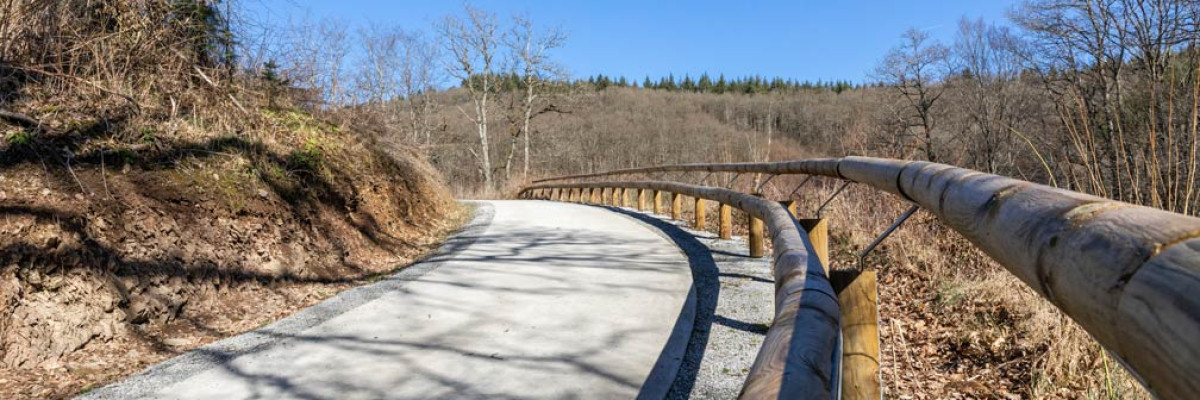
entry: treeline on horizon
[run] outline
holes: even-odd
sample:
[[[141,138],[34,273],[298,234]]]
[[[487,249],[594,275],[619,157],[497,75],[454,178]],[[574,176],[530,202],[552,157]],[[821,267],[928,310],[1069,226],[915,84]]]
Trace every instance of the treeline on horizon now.
[[[848,80],[821,80],[813,81],[779,77],[769,78],[758,75],[728,79],[722,73],[714,80],[707,72],[695,79],[685,74],[681,80],[673,74],[654,80],[647,76],[640,82],[621,76],[609,76],[601,73],[582,79],[561,79],[549,83],[557,85],[568,86],[573,89],[586,89],[603,90],[611,87],[624,88],[637,88],[685,92],[722,94],[726,93],[741,94],[758,94],[782,91],[811,90],[840,93],[863,87]],[[493,77],[497,81],[502,82],[498,90],[504,91],[524,89],[524,81],[519,74],[512,73]],[[458,86],[465,89],[469,82],[463,79]],[[480,81],[480,77],[472,77],[476,84]]]
[[[857,89],[857,85],[847,80],[816,81],[787,79],[780,77],[768,78],[757,75],[727,79],[723,73],[714,78],[704,73],[694,80],[690,75],[684,75],[682,79],[676,78],[674,74],[654,80],[647,76],[639,83],[635,80],[629,80],[624,76],[612,77],[601,74],[590,76],[585,80],[581,79],[573,80],[572,84],[577,86],[590,85],[599,91],[610,87],[626,87],[702,93],[741,93],[746,94],[767,93],[777,91],[810,90],[827,90],[839,93],[848,90]]]

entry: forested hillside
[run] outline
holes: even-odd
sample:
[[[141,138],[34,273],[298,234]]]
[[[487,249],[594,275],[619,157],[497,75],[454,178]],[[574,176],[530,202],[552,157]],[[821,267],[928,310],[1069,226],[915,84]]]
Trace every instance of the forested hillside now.
[[[864,155],[942,162],[1192,215],[1200,204],[1197,182],[1197,102],[1200,97],[1199,7],[1189,2],[1036,0],[1015,7],[1008,21],[960,20],[952,41],[938,42],[919,29],[900,32],[892,52],[882,54],[870,80],[862,82],[809,82],[787,77],[727,77],[720,75],[650,77],[542,75],[531,124],[524,126],[525,73],[492,68],[489,87],[477,78],[437,94],[440,105],[429,111],[439,130],[425,147],[439,170],[452,179],[456,192],[468,196],[497,196],[539,177],[674,163],[790,160],[805,157]],[[1128,398],[1146,395],[1080,328],[950,231],[930,219],[918,217],[874,261],[882,271],[885,386],[891,395],[917,394],[938,397],[964,393],[978,397]],[[858,262],[848,256],[862,248],[904,209],[865,190],[852,189],[854,201],[834,202],[835,244],[845,266]],[[464,118],[461,110],[482,92],[491,94],[489,143],[482,147],[478,119]],[[829,187],[800,196],[813,207],[835,189]],[[490,151],[490,163],[484,164],[480,149]]]

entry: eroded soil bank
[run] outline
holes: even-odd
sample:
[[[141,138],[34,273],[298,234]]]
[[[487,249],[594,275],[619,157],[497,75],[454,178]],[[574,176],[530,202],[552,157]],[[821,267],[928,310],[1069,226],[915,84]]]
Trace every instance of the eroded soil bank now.
[[[330,129],[311,133],[299,150],[229,137],[197,142],[157,142],[144,149],[89,146],[86,153],[49,157],[45,148],[0,147],[0,398],[62,398],[135,372],[153,363],[220,338],[252,329],[405,265],[433,247],[463,217],[464,211],[454,203],[437,174],[415,152],[360,141]]]

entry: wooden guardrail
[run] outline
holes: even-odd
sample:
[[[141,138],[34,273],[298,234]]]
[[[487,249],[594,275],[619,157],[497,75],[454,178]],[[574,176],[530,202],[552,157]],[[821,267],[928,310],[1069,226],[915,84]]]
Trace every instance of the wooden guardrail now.
[[[664,191],[718,202],[744,211],[760,224],[764,223],[770,232],[773,245],[774,274],[776,285],[775,318],[743,389],[743,398],[830,398],[830,382],[840,311],[836,295],[818,258],[809,256],[814,250],[806,236],[799,233],[792,215],[778,203],[731,190],[666,182],[641,181],[637,182],[600,182],[531,186],[521,191],[522,197],[552,198],[550,194],[539,191],[568,189],[568,200],[573,199],[574,190],[579,190],[594,203],[600,203],[596,190],[637,190],[639,199],[654,197],[655,209],[661,213],[658,200]],[[639,209],[646,209],[645,205],[639,202]],[[812,396],[823,392],[824,396]]]
[[[1152,394],[1165,399],[1190,399],[1200,392],[1200,219],[943,164],[860,157],[849,157],[772,163],[690,164],[630,169],[541,180],[521,191],[523,197],[550,188],[620,187],[670,191],[730,204],[766,221],[774,244],[779,293],[820,304],[820,314],[837,322],[837,304],[824,305],[828,281],[813,268],[814,258],[808,256],[811,245],[781,205],[729,190],[656,181],[551,183],[628,175],[688,171],[827,176],[864,184],[916,203],[963,236],[1077,322],[1134,374]],[[813,314],[813,322],[789,333],[814,340],[767,338],[743,394],[757,394],[759,381],[785,386],[760,393],[784,394],[796,387],[790,375],[761,381],[755,374],[776,372],[758,369],[765,355],[776,369],[823,361],[830,342],[828,324]],[[777,317],[785,307],[797,307],[802,314],[809,306],[789,303],[777,295]],[[824,377],[824,366],[809,369]],[[820,388],[815,382],[803,388]],[[783,343],[793,347],[768,347]]]

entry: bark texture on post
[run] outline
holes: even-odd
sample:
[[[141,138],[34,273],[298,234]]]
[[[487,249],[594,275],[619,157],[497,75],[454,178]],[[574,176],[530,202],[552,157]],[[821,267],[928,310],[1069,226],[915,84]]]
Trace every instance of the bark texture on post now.
[[[732,236],[732,208],[727,204],[721,203],[719,209],[719,237],[722,239],[730,239]]]

